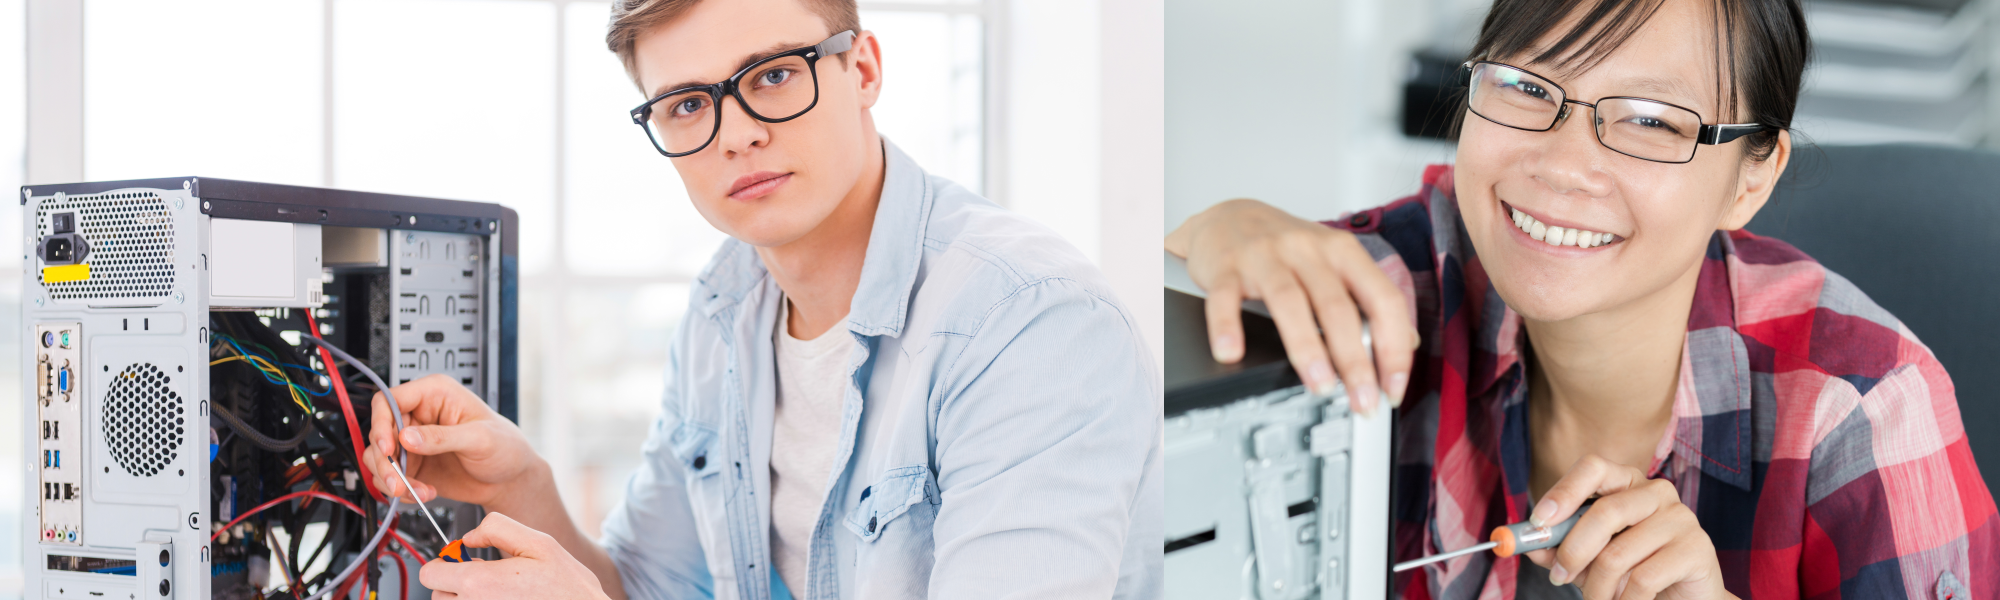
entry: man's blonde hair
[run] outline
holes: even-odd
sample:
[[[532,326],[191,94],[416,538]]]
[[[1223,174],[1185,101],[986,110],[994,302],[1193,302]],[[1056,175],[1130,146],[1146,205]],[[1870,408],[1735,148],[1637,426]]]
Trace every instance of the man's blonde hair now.
[[[606,38],[607,47],[620,58],[628,75],[636,85],[641,85],[637,74],[634,48],[636,39],[641,33],[677,18],[703,0],[613,0]],[[825,21],[829,28],[828,35],[846,30],[860,33],[857,0],[798,0],[809,10]]]

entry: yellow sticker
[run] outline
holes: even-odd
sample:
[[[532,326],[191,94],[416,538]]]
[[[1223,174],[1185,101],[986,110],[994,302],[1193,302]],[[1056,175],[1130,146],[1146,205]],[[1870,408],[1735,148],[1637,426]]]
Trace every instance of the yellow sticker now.
[[[87,280],[90,275],[89,264],[75,264],[73,265],[50,266],[42,268],[42,277],[43,283],[56,283]]]

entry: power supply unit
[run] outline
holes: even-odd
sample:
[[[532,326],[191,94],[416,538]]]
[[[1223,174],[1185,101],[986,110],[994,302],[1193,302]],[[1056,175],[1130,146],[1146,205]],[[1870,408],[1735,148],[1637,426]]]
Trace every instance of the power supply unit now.
[[[366,444],[374,391],[425,376],[447,376],[516,419],[515,340],[516,214],[500,205],[206,178],[188,177],[22,187],[25,234],[21,324],[24,440],[28,456],[21,521],[24,597],[55,599],[361,598],[365,588],[383,599],[429,597],[414,580],[419,559],[443,544],[413,506],[389,504],[369,482],[356,456]],[[480,507],[441,502],[432,507],[456,536],[478,524]]]

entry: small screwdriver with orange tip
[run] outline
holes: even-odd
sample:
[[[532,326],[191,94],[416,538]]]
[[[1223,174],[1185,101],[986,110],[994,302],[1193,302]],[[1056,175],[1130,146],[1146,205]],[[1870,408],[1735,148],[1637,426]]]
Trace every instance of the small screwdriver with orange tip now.
[[[446,535],[424,503],[412,484],[393,459],[389,463],[404,483],[411,497],[415,499],[421,510],[437,532],[441,540],[450,540],[450,536]],[[439,558],[447,562],[454,563],[463,562],[463,540],[452,540],[439,553]]]
[[[1573,515],[1561,522],[1543,527],[1536,527],[1527,521],[1496,527],[1490,535],[1491,541],[1453,551],[1436,554],[1396,564],[1392,567],[1392,572],[1401,572],[1434,563],[1490,549],[1498,556],[1507,557],[1536,550],[1555,547],[1562,543],[1572,528],[1594,503],[1594,498],[1578,508]]]

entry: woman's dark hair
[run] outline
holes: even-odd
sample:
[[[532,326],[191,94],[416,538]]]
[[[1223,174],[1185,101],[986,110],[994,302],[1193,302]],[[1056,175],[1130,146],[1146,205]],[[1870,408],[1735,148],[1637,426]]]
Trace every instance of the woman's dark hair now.
[[[1717,72],[1722,122],[1737,122],[1739,92],[1751,122],[1771,126],[1770,130],[1745,138],[1747,154],[1757,161],[1767,159],[1776,146],[1779,131],[1790,128],[1798,100],[1802,77],[1810,56],[1810,42],[1801,0],[1713,0],[1716,25],[1713,30],[1720,56],[1724,59]],[[1496,0],[1485,20],[1468,60],[1501,60],[1532,49],[1535,42],[1574,13],[1582,17],[1549,46],[1526,60],[1532,64],[1549,64],[1566,73],[1580,73],[1597,65],[1643,27],[1665,0]]]

